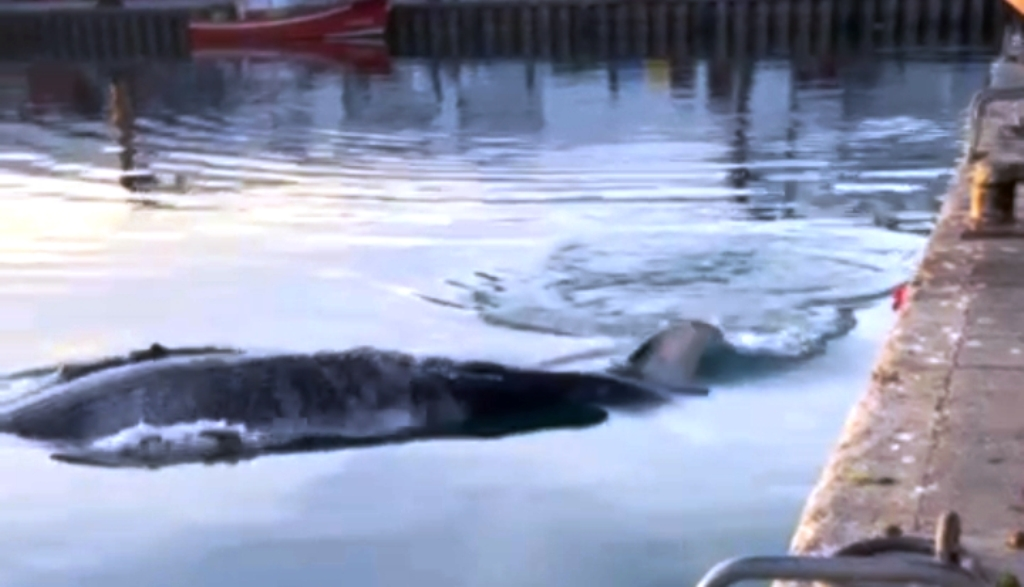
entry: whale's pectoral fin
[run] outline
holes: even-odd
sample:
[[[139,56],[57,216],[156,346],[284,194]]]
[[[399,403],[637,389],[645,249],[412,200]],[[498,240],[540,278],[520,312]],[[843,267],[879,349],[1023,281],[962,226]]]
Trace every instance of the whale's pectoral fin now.
[[[685,321],[660,332],[648,339],[628,357],[626,364],[616,370],[619,374],[636,378],[651,384],[684,391],[693,389],[693,381],[702,359],[711,348],[724,344],[724,336],[718,328],[710,324],[698,321]]]
[[[55,461],[71,464],[111,468],[115,468],[123,466],[108,458],[99,458],[95,455],[69,452],[67,453],[54,453],[50,455],[50,458]]]
[[[194,462],[209,465],[227,464],[232,465],[256,457],[257,453],[231,453],[204,455],[184,457],[149,458],[105,452],[70,451],[49,454],[52,460],[69,464],[103,468],[135,468],[156,470],[165,467]]]
[[[77,451],[51,453],[50,458],[55,461],[69,464],[105,468],[140,468],[157,469],[174,463],[147,462],[137,459],[131,459],[114,453]]]

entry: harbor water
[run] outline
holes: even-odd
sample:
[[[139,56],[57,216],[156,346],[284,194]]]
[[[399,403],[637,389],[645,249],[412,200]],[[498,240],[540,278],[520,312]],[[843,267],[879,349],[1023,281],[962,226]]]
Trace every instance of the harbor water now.
[[[54,62],[0,63],[0,372],[121,352],[153,343],[309,350],[362,345],[529,365],[598,349],[597,357],[563,365],[591,369],[622,358],[646,336],[679,317],[720,324],[736,355],[706,375],[713,391],[644,415],[615,414],[602,426],[483,441],[439,441],[213,465],[111,470],[55,463],[41,446],[0,437],[0,583],[14,587],[280,585],[649,587],[690,584],[721,557],[783,549],[847,409],[866,383],[874,356],[893,319],[887,293],[912,272],[962,147],[962,111],[987,74],[988,55],[965,50],[866,56],[827,55],[769,59],[588,62],[356,59],[347,54],[206,54],[192,60],[110,68]]]

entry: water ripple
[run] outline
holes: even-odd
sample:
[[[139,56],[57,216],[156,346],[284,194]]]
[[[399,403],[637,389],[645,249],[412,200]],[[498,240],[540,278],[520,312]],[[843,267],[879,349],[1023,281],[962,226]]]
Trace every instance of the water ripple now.
[[[531,272],[488,271],[469,283],[455,283],[469,290],[469,300],[488,321],[513,327],[578,336],[612,336],[635,340],[681,318],[700,319],[721,325],[729,342],[744,353],[800,358],[822,350],[827,340],[845,333],[851,326],[847,309],[886,295],[911,272],[925,239],[883,230],[819,223],[755,224],[723,221],[713,225],[676,227],[646,232],[605,232],[596,239],[563,244]]]
[[[602,85],[605,69],[564,73],[549,65],[511,62],[480,65],[397,63],[387,75],[285,61],[228,58],[149,66],[118,75],[91,67],[25,65],[18,70],[28,89],[0,102],[0,163],[0,211],[11,212],[6,239],[0,237],[0,292],[53,292],[166,275],[171,266],[237,267],[305,260],[314,265],[342,251],[402,251],[395,263],[417,266],[448,257],[430,278],[407,284],[395,269],[368,266],[353,272],[363,280],[447,300],[452,293],[439,284],[452,277],[473,291],[470,302],[491,322],[583,335],[636,335],[673,316],[719,320],[735,343],[754,352],[802,354],[843,329],[845,301],[880,294],[902,278],[932,223],[957,150],[955,112],[968,100],[967,91],[922,92],[928,85],[970,88],[948,64],[923,62],[902,73],[890,63],[853,64],[838,83],[797,80],[789,63],[767,61],[712,74],[708,63],[689,64],[670,86],[646,83],[642,67],[613,90]],[[262,256],[188,252],[195,238],[253,243]],[[128,247],[146,244],[147,255],[167,243],[159,263],[148,263]],[[466,279],[475,270],[501,275],[501,283]],[[79,89],[64,94],[49,87],[58,78]],[[118,110],[114,87],[123,89],[130,108]],[[74,221],[95,223],[92,230],[76,229]],[[910,103],[900,92],[929,97]],[[331,267],[317,266],[314,275],[331,274]]]

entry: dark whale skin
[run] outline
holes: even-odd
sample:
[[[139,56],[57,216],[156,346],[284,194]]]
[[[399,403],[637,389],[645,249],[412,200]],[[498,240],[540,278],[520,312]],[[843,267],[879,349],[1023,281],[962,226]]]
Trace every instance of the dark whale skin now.
[[[708,390],[689,382],[704,351],[721,342],[720,331],[705,323],[685,322],[654,335],[623,363],[610,366],[607,371],[585,372],[513,367],[491,362],[453,360],[366,347],[311,353],[258,353],[219,347],[168,348],[158,344],[120,356],[25,371],[7,376],[6,380],[45,376],[47,381],[30,393],[0,405],[0,432],[55,445],[54,460],[97,466],[154,468],[189,462],[236,462],[268,454],[287,454],[446,438],[498,438],[543,430],[590,427],[606,421],[609,409],[642,411],[670,402],[675,394],[707,395]],[[210,444],[197,453],[165,443],[158,434],[143,431],[138,443],[123,445],[114,452],[94,450],[93,442],[145,424],[156,427],[202,422],[239,425],[260,435],[258,444],[247,443],[239,430],[202,426],[197,436]]]
[[[134,362],[80,373],[50,386],[0,415],[0,430],[31,439],[81,442],[109,436],[142,423],[160,426],[207,420],[271,430],[299,429],[327,434],[334,431],[356,436],[374,436],[382,432],[374,417],[390,413],[407,428],[444,430],[470,421],[547,410],[570,404],[631,408],[654,406],[668,400],[666,391],[638,380],[601,373],[552,372],[508,367],[492,363],[455,361],[443,358],[418,358],[404,353],[368,348],[358,348],[344,351],[303,354],[260,355],[244,353],[175,356]]]

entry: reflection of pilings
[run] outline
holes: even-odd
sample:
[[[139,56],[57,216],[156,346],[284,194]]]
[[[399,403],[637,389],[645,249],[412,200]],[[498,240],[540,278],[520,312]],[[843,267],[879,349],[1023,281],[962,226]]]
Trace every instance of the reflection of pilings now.
[[[142,57],[151,58],[181,58],[189,55],[190,45],[188,28],[189,14],[181,10],[108,8],[37,11],[18,10],[7,11],[0,5],[0,58],[43,57],[78,60],[118,60]]]
[[[130,74],[120,72],[115,74],[110,86],[110,101],[111,123],[117,131],[117,141],[120,147],[119,159],[121,171],[120,184],[127,190],[131,192],[144,191],[153,186],[154,178],[149,172],[139,172],[136,168],[137,163],[136,158],[137,150],[135,142],[136,136],[136,119],[133,86]]]
[[[484,0],[480,2],[397,3],[391,12],[390,41],[396,54],[406,56],[525,57],[661,57],[684,54],[727,56],[751,53],[816,53],[864,49],[894,49],[927,46],[968,45],[992,45],[1008,13],[1004,3],[990,0],[727,0],[691,2],[684,0],[628,0],[547,1]]]

